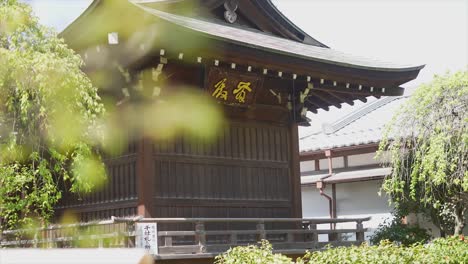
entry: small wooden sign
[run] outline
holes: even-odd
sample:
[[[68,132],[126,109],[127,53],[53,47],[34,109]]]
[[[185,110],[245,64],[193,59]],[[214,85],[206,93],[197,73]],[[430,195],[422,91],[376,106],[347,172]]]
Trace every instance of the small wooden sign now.
[[[157,228],[157,224],[155,223],[136,223],[136,247],[138,248],[142,248],[149,252],[151,254],[158,254],[158,249]]]
[[[228,105],[247,106],[252,105],[255,101],[255,97],[257,90],[261,88],[263,83],[263,78],[260,77],[254,74],[241,73],[220,68],[212,67],[208,70],[206,85],[206,89],[211,96],[220,102]]]

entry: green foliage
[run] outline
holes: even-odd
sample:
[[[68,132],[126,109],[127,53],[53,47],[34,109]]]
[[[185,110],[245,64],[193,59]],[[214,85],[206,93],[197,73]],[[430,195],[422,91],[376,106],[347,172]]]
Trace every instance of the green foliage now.
[[[468,165],[468,151],[467,147],[468,139],[468,71],[461,71],[450,75],[436,76],[431,83],[419,87],[390,123],[379,148],[379,155],[383,155],[388,151],[391,160],[389,164],[393,169],[392,174],[384,181],[383,190],[389,194],[396,207],[403,207],[410,204],[421,211],[426,212],[433,217],[435,223],[442,227],[444,221],[450,221],[455,233],[461,233],[465,220],[465,213],[468,203],[468,173],[466,169]],[[452,208],[451,217],[447,217],[446,208]]]
[[[242,247],[237,247],[229,249],[228,251],[216,257],[215,263],[220,264],[289,264],[294,263],[291,259],[283,255],[273,253],[271,244],[263,239],[260,246],[251,245]]]
[[[34,221],[47,222],[52,215],[54,206],[61,197],[60,186],[81,193],[90,191],[106,177],[104,167],[94,147],[99,129],[96,119],[104,113],[104,108],[100,101],[97,90],[81,70],[82,60],[58,38],[55,33],[37,23],[37,19],[31,15],[31,9],[26,5],[13,0],[0,0],[0,218],[2,225],[0,229],[21,227]]]
[[[424,243],[428,242],[431,238],[426,229],[424,229],[418,226],[410,226],[402,223],[398,218],[395,218],[390,221],[386,221],[379,225],[375,233],[371,236],[370,240],[372,244],[379,244],[380,241],[387,240],[391,242],[407,246],[418,243]]]
[[[306,264],[311,263],[324,264],[347,263],[351,264],[358,263],[375,264],[412,263],[425,263],[429,264],[440,263],[468,263],[468,241],[464,241],[464,236],[459,237],[441,238],[435,240],[428,244],[422,244],[418,243],[407,246],[400,246],[385,240],[378,245],[370,246],[366,244],[359,246],[328,248],[321,251],[307,252],[304,257],[298,258],[295,263],[292,259],[280,254],[273,254],[271,245],[264,239],[260,246],[248,246],[232,248],[226,252],[216,257],[215,263],[220,264],[268,264],[275,263],[279,264],[288,263]]]
[[[442,263],[468,263],[468,242],[456,237],[442,239],[437,239],[430,243],[425,245],[421,244],[415,244],[407,247],[403,246],[399,246],[387,241],[382,241],[379,245],[371,246],[365,244],[361,246],[343,247],[332,248],[322,251],[308,252],[302,260],[306,263],[344,263],[370,263],[388,264],[399,263],[425,263],[429,264]]]

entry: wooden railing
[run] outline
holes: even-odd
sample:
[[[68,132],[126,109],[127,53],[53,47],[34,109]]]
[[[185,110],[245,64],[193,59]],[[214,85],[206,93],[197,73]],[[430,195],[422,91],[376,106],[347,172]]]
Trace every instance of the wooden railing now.
[[[53,225],[46,228],[26,230],[3,231],[0,240],[0,247],[28,247],[51,248],[90,247],[135,247],[136,234],[135,229],[135,223],[157,223],[158,258],[176,258],[186,255],[213,256],[225,251],[231,247],[250,244],[254,244],[263,239],[269,240],[272,244],[274,249],[279,252],[292,254],[296,253],[300,254],[307,250],[318,250],[329,244],[337,247],[364,243],[364,233],[363,222],[370,220],[369,218],[338,219],[290,218],[145,218],[125,219],[117,218],[107,221],[69,225]],[[329,227],[341,223],[355,223],[355,228],[347,229],[330,229]],[[318,229],[318,225],[325,225],[328,229]],[[352,239],[344,234],[352,234]]]

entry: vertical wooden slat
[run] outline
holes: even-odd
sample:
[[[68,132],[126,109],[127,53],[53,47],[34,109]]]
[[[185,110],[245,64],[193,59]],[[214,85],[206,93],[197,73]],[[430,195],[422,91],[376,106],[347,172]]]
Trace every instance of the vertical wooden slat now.
[[[286,130],[287,129],[282,129],[280,134],[282,135],[280,137],[281,141],[281,145],[282,161],[288,161],[289,159],[289,154],[290,150],[289,150],[287,142],[288,140],[288,134]]]
[[[226,172],[226,176],[228,177],[228,193],[227,198],[234,199],[235,197],[235,193],[237,190],[235,186],[235,182],[236,182],[235,178],[233,174],[233,170],[226,166],[224,171]]]
[[[169,164],[166,162],[158,161],[160,184],[161,185],[159,189],[161,193],[160,197],[162,197],[166,198],[170,195],[168,195],[169,188],[168,177],[170,176],[169,173],[169,167],[168,169]]]
[[[137,182],[136,175],[136,171],[137,163],[136,161],[132,163],[131,172],[132,177],[131,178],[131,185],[132,197],[137,197],[137,190],[136,192],[137,187],[136,180]]]
[[[277,129],[274,127],[272,127],[268,129],[268,137],[269,141],[268,145],[270,146],[270,160],[274,161],[275,160],[276,160],[277,151],[277,147],[278,147],[275,143],[274,131]]]
[[[130,198],[130,188],[131,170],[131,162],[129,162],[127,161],[124,168],[125,168],[124,172],[123,189],[124,187],[123,196],[125,200],[131,199]]]
[[[256,130],[257,148],[258,157],[257,160],[264,160],[264,151],[265,153],[263,141],[262,129],[261,127],[257,127]]]
[[[240,157],[239,152],[238,135],[238,132],[236,127],[235,126],[231,126],[231,139],[230,137],[231,143],[232,153],[232,157],[237,158],[239,158]]]
[[[219,153],[219,157],[226,157],[226,153],[225,138],[226,137],[225,132],[225,127],[224,127],[220,130],[220,134],[217,138],[217,142]]]
[[[218,174],[217,166],[208,166],[210,167],[209,172],[210,170],[210,175],[211,179],[210,184],[210,189],[211,189],[210,193],[212,193],[212,198],[217,200],[218,199],[220,198],[221,187],[219,179]]]
[[[119,200],[124,200],[126,197],[126,177],[128,176],[126,173],[128,165],[128,162],[122,163],[120,169],[120,174],[119,181],[120,185],[119,195]]]
[[[246,190],[246,194],[244,198],[245,199],[249,200],[253,199],[254,193],[253,194],[254,190],[253,187],[254,184],[252,174],[253,176],[252,169],[253,168],[247,167],[242,169],[244,170],[243,171],[246,182],[244,186],[244,187]]]
[[[257,128],[255,127],[251,127],[249,128],[251,141],[252,151],[252,157],[250,157],[254,160],[258,160],[258,150],[257,133]]]
[[[275,160],[278,161],[282,161],[282,154],[283,156],[282,149],[280,136],[280,132],[281,128],[277,128],[279,129],[275,129],[274,134],[274,143],[276,154]]]
[[[182,154],[183,152],[183,143],[182,136],[180,135],[176,137],[175,142],[176,146],[175,153],[178,154]]]
[[[245,136],[245,158],[251,160],[252,158],[252,149],[251,140],[250,129],[247,125],[247,127],[242,127],[243,133]]]
[[[200,194],[200,198],[206,198],[207,188],[207,179],[204,166],[200,165],[197,165],[197,173],[199,180],[199,186]]]
[[[184,164],[184,174],[185,192],[185,197],[189,199],[192,199],[193,197],[193,178],[191,172],[192,165],[190,164]]]
[[[265,169],[260,169],[255,173],[257,174],[258,182],[258,196],[256,196],[260,199],[265,200],[269,199],[268,195],[266,190],[270,184],[265,180]]]
[[[242,126],[238,126],[240,127],[237,127],[238,139],[237,145],[239,146],[239,158],[241,159],[245,159],[246,157],[245,148],[246,150],[245,142],[245,138],[244,129]]]

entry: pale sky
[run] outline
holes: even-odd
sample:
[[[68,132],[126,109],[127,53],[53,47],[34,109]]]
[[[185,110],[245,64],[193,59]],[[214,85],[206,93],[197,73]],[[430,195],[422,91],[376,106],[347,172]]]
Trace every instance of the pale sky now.
[[[291,20],[310,35],[334,49],[353,54],[394,62],[408,62],[412,64],[427,64],[415,81],[403,86],[410,87],[430,80],[435,73],[443,73],[447,70],[458,70],[466,68],[468,61],[468,0],[274,0],[278,8]]]
[[[351,54],[397,63],[426,64],[417,79],[402,86],[404,87],[414,87],[421,83],[431,81],[433,74],[443,74],[448,70],[453,71],[466,69],[468,62],[468,0],[273,0],[279,9],[294,23],[316,39],[334,49]],[[89,4],[91,0],[24,0],[32,5],[41,22],[60,31],[75,19]],[[337,111],[333,106],[330,112],[320,111],[319,115],[310,116],[320,122],[313,122],[313,126],[320,125],[322,120],[336,119],[350,112],[354,108],[347,106]]]

